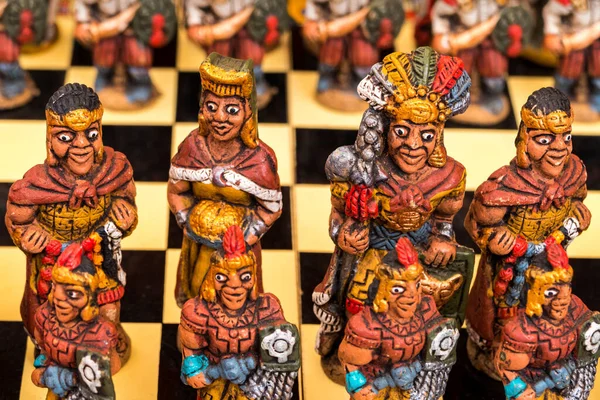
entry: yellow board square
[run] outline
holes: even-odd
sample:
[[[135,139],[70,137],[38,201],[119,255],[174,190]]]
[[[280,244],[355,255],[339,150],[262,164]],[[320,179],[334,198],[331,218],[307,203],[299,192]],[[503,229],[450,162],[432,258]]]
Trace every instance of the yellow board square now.
[[[31,168],[36,165],[44,162],[46,155],[46,134],[45,121],[33,121],[7,120],[2,122],[2,129],[0,129],[0,159],[0,182],[13,182],[22,178],[25,173]]]
[[[58,29],[58,38],[56,42],[52,44],[47,48],[33,53],[22,53],[19,60],[23,68],[35,70],[39,69],[52,70],[65,70],[69,68],[71,64],[73,49],[73,37],[75,22],[72,16],[57,16],[56,22]]]
[[[136,182],[137,193],[136,202],[138,209],[138,225],[131,236],[123,239],[122,244],[124,250],[166,250],[167,244],[169,213],[166,196],[166,183],[146,182]]]
[[[128,362],[113,378],[117,398],[132,400],[141,400],[156,399],[158,392],[158,375],[162,328],[160,323],[124,323],[123,325],[132,342],[132,354]],[[46,400],[47,389],[36,387],[31,381],[31,374],[33,370],[33,344],[28,340],[21,385],[20,400]],[[143,381],[143,384],[132,384],[132,382],[139,383]]]
[[[328,223],[330,211],[330,194],[328,185],[308,185],[300,184],[293,187],[293,222],[296,227],[297,237],[297,250],[300,252],[332,252],[334,247],[333,243],[329,236],[328,227]]]
[[[103,118],[103,123],[109,125],[171,125],[175,122],[175,118],[177,83],[177,73],[175,69],[167,68],[151,68],[150,73],[151,79],[161,95],[147,107],[140,110],[131,111],[105,110]],[[96,70],[92,67],[71,67],[67,72],[65,79],[65,83],[76,82],[84,84],[93,88],[96,75]]]
[[[0,308],[0,321],[21,321],[20,310],[20,305],[25,285],[26,275],[26,259],[24,253],[16,247],[8,247],[1,246],[0,250],[2,257],[0,260],[0,273],[3,278],[0,281],[0,292],[3,296],[2,305]]]
[[[180,321],[180,309],[177,305],[175,299],[174,294],[177,276],[176,275],[180,253],[180,249],[168,249],[166,253],[166,260],[164,284],[163,313],[162,322],[168,324],[178,324]]]
[[[297,258],[294,251],[276,250],[262,250],[262,273],[265,292],[274,294],[279,299],[287,321],[299,325],[300,321],[300,309],[299,276],[299,271],[297,268]]]
[[[600,219],[592,217],[591,224],[587,231],[583,232],[581,236],[576,238],[572,244],[568,248],[568,254],[570,258],[600,258],[600,248],[598,245],[598,237],[600,237]],[[600,192],[596,191],[588,192],[588,196],[584,202],[584,203],[590,210],[593,216],[600,216]]]

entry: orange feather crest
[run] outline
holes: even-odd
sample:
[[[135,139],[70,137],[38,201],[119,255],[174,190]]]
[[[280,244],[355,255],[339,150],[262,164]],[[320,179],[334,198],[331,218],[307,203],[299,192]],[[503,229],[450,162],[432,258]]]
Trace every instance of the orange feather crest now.
[[[569,260],[566,252],[562,246],[556,243],[553,243],[547,246],[547,259],[554,269],[569,269]]]
[[[418,260],[418,253],[410,241],[407,237],[401,237],[398,241],[395,247],[399,263],[405,268],[417,264]]]
[[[64,266],[71,270],[77,268],[81,263],[81,258],[83,254],[84,250],[81,244],[77,243],[72,243],[64,250],[57,260],[57,264],[60,266]]]
[[[231,259],[239,257],[246,253],[246,245],[243,232],[241,228],[237,225],[233,225],[228,228],[224,235],[223,242],[223,249],[225,254],[225,258]]]

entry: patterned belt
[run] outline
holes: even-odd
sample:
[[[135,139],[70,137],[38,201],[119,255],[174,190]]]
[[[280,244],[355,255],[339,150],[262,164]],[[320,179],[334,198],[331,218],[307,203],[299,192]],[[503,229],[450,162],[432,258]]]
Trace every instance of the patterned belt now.
[[[389,251],[395,248],[397,242],[400,237],[408,237],[411,242],[416,246],[425,244],[430,237],[432,229],[430,220],[416,230],[408,232],[402,232],[389,229],[382,225],[373,223],[370,228],[369,238],[370,242],[370,248],[381,250],[387,250]]]

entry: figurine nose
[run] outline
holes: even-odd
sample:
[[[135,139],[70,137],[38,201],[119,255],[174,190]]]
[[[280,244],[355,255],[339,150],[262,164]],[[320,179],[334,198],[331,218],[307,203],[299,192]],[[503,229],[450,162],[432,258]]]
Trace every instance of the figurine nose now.
[[[230,277],[227,283],[228,283],[228,286],[235,288],[237,288],[242,286],[242,283],[238,275],[237,274],[230,276]]]
[[[73,142],[73,144],[77,147],[85,147],[89,145],[90,144],[85,135],[86,134],[80,133],[78,133],[75,138]]]
[[[228,116],[228,115],[226,112],[224,107],[219,107],[215,113],[214,115],[214,119],[218,121],[223,122],[227,120]]]
[[[407,146],[411,148],[412,149],[416,149],[420,147],[421,147],[421,142],[419,134],[413,131],[411,131],[408,136],[406,142]]]

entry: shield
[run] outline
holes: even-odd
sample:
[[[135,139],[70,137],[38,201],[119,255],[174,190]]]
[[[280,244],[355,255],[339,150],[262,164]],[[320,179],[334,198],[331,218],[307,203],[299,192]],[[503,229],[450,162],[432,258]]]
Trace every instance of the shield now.
[[[33,43],[38,44],[42,42],[45,38],[47,30],[47,16],[48,0],[7,0],[8,3],[0,19],[0,23],[4,26],[9,36],[16,42],[22,44]]]
[[[375,45],[380,37],[381,22],[383,19],[387,19],[391,21],[391,33],[395,38],[399,33],[404,22],[405,16],[403,5],[401,0],[373,0],[370,5],[370,10],[365,21],[364,28],[366,31],[368,40]]]
[[[280,34],[288,28],[289,22],[289,17],[287,13],[287,4],[285,0],[257,0],[254,6],[254,10],[248,22],[246,27],[252,39],[262,44],[267,33],[267,19],[271,16],[277,17],[278,23],[278,30]]]
[[[521,28],[521,36],[520,41],[522,46],[530,43],[533,32],[534,22],[532,15],[524,8],[520,6],[504,8],[501,12],[500,19],[492,32],[491,37],[496,49],[505,54],[514,39],[509,35],[511,35],[510,31],[515,27]]]
[[[300,366],[300,337],[296,326],[292,324],[282,324],[278,326],[272,326],[264,328],[259,331],[259,340],[261,344],[260,355],[261,365],[266,368],[272,371],[296,371]]]
[[[427,336],[425,349],[427,349],[423,360],[426,364],[431,363],[439,363],[447,365],[453,365],[456,361],[456,348],[459,337],[459,334],[455,319],[448,319],[447,321],[441,324],[431,331]]]
[[[171,0],[143,0],[141,5],[132,21],[131,26],[136,37],[142,42],[152,47],[162,47],[169,43],[173,38],[177,30],[177,19],[175,6]]]
[[[110,361],[108,357],[86,349],[78,349],[76,355],[79,390],[83,398],[90,400],[115,400],[116,398],[110,367]]]
[[[582,324],[576,350],[577,358],[579,364],[591,362],[598,359],[600,356],[600,314],[595,313],[595,314]]]

